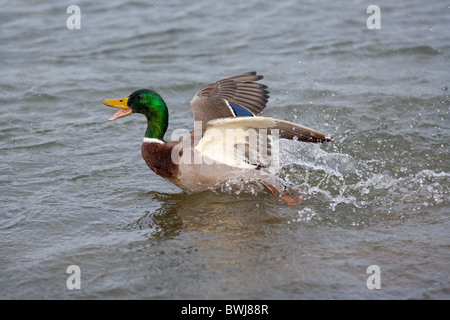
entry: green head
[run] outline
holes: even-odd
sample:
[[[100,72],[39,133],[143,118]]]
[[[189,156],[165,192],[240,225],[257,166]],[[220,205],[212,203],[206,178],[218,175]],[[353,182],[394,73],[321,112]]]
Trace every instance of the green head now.
[[[140,89],[135,91],[127,98],[111,100],[105,100],[101,102],[110,107],[120,108],[121,109],[108,120],[111,121],[136,113],[140,113],[146,116],[148,124],[145,137],[163,140],[166,131],[168,126],[168,110],[166,104],[159,94],[152,90],[148,89]]]

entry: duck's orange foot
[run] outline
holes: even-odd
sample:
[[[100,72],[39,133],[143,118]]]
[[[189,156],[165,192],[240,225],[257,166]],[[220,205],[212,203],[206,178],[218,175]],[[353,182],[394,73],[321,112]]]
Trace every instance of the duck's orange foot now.
[[[282,203],[287,205],[294,206],[302,204],[302,200],[299,198],[293,198],[288,196],[283,193],[284,192],[272,184],[269,185],[266,185],[273,195],[278,195],[279,198]]]

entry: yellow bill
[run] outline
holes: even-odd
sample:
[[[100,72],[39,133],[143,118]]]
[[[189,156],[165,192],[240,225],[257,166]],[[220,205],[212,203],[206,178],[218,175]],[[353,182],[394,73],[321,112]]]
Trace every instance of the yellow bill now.
[[[121,118],[134,114],[133,113],[132,109],[128,107],[127,102],[128,102],[128,98],[125,98],[121,99],[111,99],[103,100],[102,103],[107,106],[122,109],[118,111],[107,121],[112,121]]]

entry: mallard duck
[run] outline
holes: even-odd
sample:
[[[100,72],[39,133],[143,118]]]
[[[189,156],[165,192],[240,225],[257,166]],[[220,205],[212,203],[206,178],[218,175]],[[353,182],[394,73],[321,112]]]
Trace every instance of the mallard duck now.
[[[292,122],[257,115],[265,108],[269,98],[268,86],[256,82],[264,77],[254,72],[248,72],[231,76],[205,86],[196,93],[190,104],[194,118],[194,129],[183,139],[165,142],[164,138],[168,125],[168,109],[162,97],[156,92],[150,89],[138,89],[125,98],[101,101],[107,106],[120,109],[108,121],[115,120],[136,113],[142,113],[147,119],[147,127],[141,149],[143,158],[149,167],[157,174],[181,188],[190,192],[196,192],[208,189],[223,189],[224,185],[229,186],[237,186],[241,191],[244,184],[252,185],[251,190],[267,190],[273,193],[282,193],[285,187],[271,170],[276,162],[277,152],[273,147],[277,137],[315,143],[331,142],[332,137],[321,132]]]

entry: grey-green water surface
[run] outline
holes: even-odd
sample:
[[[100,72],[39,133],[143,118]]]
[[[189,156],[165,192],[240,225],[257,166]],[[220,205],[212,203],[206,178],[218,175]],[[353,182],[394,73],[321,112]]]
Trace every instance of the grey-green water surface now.
[[[105,2],[70,1],[0,1],[0,199],[0,298],[7,299],[440,299],[450,299],[449,164],[450,7],[447,1],[377,1],[381,11],[381,29],[370,30],[366,27],[368,2],[360,1],[162,1],[145,2],[117,0]],[[143,116],[137,115],[107,123],[114,111],[100,104],[101,99],[124,97],[140,87],[157,89],[170,108],[170,126],[167,137],[177,128],[191,129],[193,120],[188,102],[201,86],[229,75],[252,70],[262,73],[272,95],[263,115],[297,122],[333,135],[336,141],[326,145],[310,145],[293,141],[282,142],[282,177],[302,189],[305,201],[299,206],[286,206],[270,196],[206,192],[189,195],[151,172],[140,155],[140,146],[146,125]],[[81,10],[81,29],[68,30],[66,8],[75,3]],[[78,265],[81,271],[81,290],[67,288],[67,266]],[[368,290],[366,269],[372,265],[380,266],[381,289]]]

